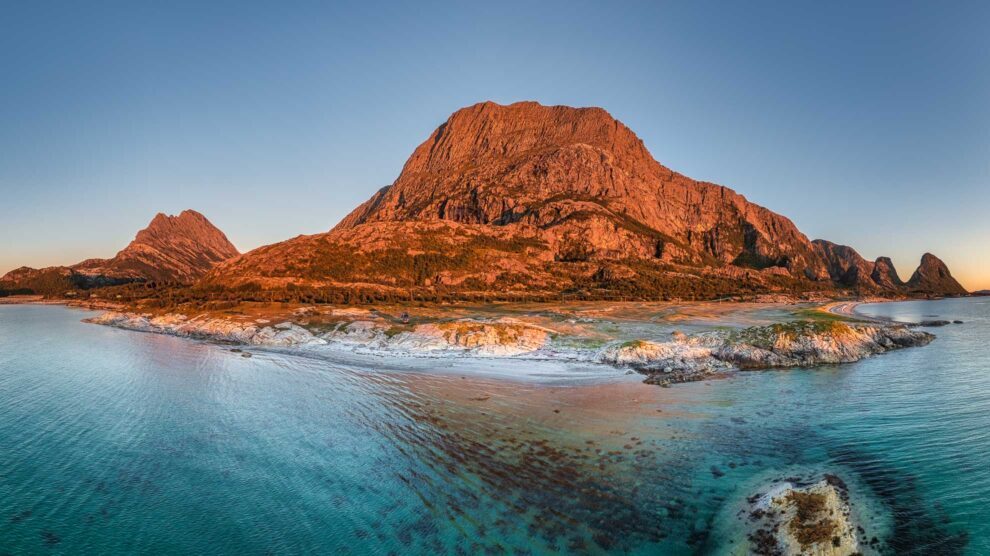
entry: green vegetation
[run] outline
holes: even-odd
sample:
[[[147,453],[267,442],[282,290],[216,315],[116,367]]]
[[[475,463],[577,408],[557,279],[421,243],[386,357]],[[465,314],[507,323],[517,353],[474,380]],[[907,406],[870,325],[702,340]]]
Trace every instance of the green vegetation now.
[[[647,343],[649,342],[639,339],[623,342],[620,346],[620,348],[625,349],[637,349],[645,347],[649,344]]]
[[[831,322],[859,322],[859,320],[848,316],[837,314],[814,308],[804,308],[792,312],[796,317],[803,320]]]
[[[826,335],[839,336],[853,331],[846,322],[823,320],[816,321],[802,320],[763,326],[751,327],[731,332],[728,339],[732,343],[743,343],[764,349],[771,349],[780,338],[792,340],[809,335]]]

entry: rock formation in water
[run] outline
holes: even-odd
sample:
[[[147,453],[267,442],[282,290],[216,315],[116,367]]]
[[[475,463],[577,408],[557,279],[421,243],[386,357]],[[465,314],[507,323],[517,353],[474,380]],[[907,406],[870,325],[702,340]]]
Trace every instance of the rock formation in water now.
[[[7,289],[25,289],[42,293],[62,292],[68,289],[104,286],[139,281],[156,281],[189,284],[194,282],[217,264],[238,255],[238,251],[228,240],[225,235],[198,212],[187,210],[176,216],[157,215],[146,228],[140,231],[128,246],[111,259],[90,259],[69,267],[51,267],[39,270],[23,267],[9,273],[0,278],[0,287]]]
[[[906,285],[907,289],[912,292],[937,295],[964,295],[969,292],[954,279],[945,263],[930,253],[924,253],[919,266],[908,281]]]
[[[793,477],[771,486],[766,493],[757,493],[747,500],[749,506],[738,518],[745,520],[748,531],[745,541],[748,545],[746,553],[788,556],[808,555],[823,556],[852,556],[862,554],[868,546],[870,554],[880,548],[875,536],[868,542],[865,526],[869,528],[870,523],[857,523],[854,519],[847,484],[835,475],[825,474],[823,479],[809,484],[795,484],[801,478]]]

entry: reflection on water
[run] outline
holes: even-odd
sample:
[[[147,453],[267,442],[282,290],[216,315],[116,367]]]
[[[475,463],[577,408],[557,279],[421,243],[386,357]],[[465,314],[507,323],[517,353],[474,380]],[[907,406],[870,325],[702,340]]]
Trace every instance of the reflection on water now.
[[[966,327],[940,329],[937,343],[838,368],[743,374],[728,380],[659,389],[627,377],[590,385],[483,378],[467,369],[439,374],[385,370],[373,360],[355,364],[260,352],[248,360],[223,347],[81,324],[79,312],[53,307],[0,307],[0,533],[5,550],[119,553],[488,553],[717,553],[739,539],[725,538],[724,509],[752,492],[754,481],[797,466],[837,470],[863,485],[892,527],[881,544],[891,553],[983,553],[990,550],[988,515],[981,502],[990,496],[990,476],[981,455],[990,449],[990,381],[983,359],[966,358],[967,346],[988,329],[982,307],[944,303],[928,309],[947,316],[969,312]]]

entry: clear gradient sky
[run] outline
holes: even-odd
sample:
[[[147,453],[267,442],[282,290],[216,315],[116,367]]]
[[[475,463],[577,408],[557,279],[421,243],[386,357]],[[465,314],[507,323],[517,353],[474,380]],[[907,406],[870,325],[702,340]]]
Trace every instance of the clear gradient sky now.
[[[455,109],[484,100],[604,107],[638,134],[661,163],[695,178],[721,183],[794,220],[805,234],[855,246],[867,259],[889,254],[906,280],[925,250],[941,256],[968,289],[990,288],[990,2],[501,2],[404,3],[98,2],[5,2],[0,6],[0,274],[20,265],[45,266],[114,255],[158,212],[176,213],[190,207],[205,213],[242,250],[329,228],[375,190],[393,181],[408,155]]]

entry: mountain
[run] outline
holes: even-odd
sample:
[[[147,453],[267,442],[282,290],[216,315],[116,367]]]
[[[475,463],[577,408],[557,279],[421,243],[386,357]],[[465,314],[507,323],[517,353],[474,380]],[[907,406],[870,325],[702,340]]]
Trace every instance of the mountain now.
[[[908,282],[904,283],[899,277],[890,258],[881,256],[874,262],[867,261],[852,247],[837,244],[824,240],[814,240],[813,243],[826,263],[831,278],[837,285],[856,289],[865,293],[890,294],[901,294],[916,293],[946,295],[960,295],[968,293],[951,275],[946,265],[935,256],[927,253],[922,257],[921,263]]]
[[[233,285],[252,283],[267,287],[289,284],[318,286],[355,284],[399,288],[443,286],[455,290],[492,290],[558,291],[571,289],[664,291],[673,279],[686,290],[778,289],[815,280],[830,288],[828,267],[815,247],[788,219],[754,203],[724,186],[692,180],[657,163],[634,133],[601,108],[574,108],[525,102],[505,106],[486,102],[457,111],[414,151],[393,184],[378,191],[328,233],[301,237],[253,251],[222,265],[207,275],[206,282]]]
[[[244,291],[247,299],[257,289],[292,291],[293,299],[340,301],[386,299],[559,299],[563,296],[588,299],[688,299],[771,292],[826,292],[852,289],[869,294],[900,295],[911,292],[952,294],[963,291],[941,262],[928,254],[908,285],[902,283],[888,257],[868,262],[852,248],[822,240],[810,241],[789,219],[753,203],[727,187],[688,178],[658,163],[631,130],[600,108],[575,108],[526,102],[505,105],[485,102],[456,111],[416,148],[393,183],[381,189],[325,233],[301,236],[239,255],[228,239],[203,216],[190,210],[176,216],[160,215],[112,260],[92,259],[73,266],[35,271],[32,280],[48,283],[81,283],[88,286],[147,280],[203,286],[199,293],[228,288]]]
[[[930,253],[924,253],[919,266],[908,281],[906,285],[907,289],[912,292],[931,294],[950,295],[964,295],[968,293],[966,289],[953,278],[945,263]]]
[[[21,267],[11,271],[0,277],[0,291],[16,291],[20,293],[51,293],[62,292],[80,287],[84,282],[83,278],[68,267],[60,266],[37,269],[26,267]]]
[[[898,275],[892,261],[889,257],[878,257],[874,263],[871,275],[872,280],[883,289],[890,290],[897,290],[902,289],[905,284]]]
[[[108,260],[92,259],[75,265],[73,269],[89,277],[100,277],[111,280],[137,281],[146,280],[185,283],[192,283],[216,265],[240,254],[224,234],[203,215],[193,210],[186,210],[177,216],[170,216],[160,213],[154,217],[148,227],[138,232],[134,240],[114,257]]]
[[[852,247],[836,244],[825,240],[817,239],[812,242],[825,262],[831,279],[839,285],[859,289],[874,290],[885,287],[874,280],[875,264],[866,260]]]
[[[10,290],[25,289],[43,293],[53,293],[75,288],[87,288],[141,281],[155,281],[191,284],[216,265],[239,254],[223,233],[198,212],[187,210],[176,216],[157,215],[146,228],[138,232],[134,240],[111,259],[90,259],[69,267],[62,266],[37,269],[23,267],[10,272],[0,278],[0,287]]]

